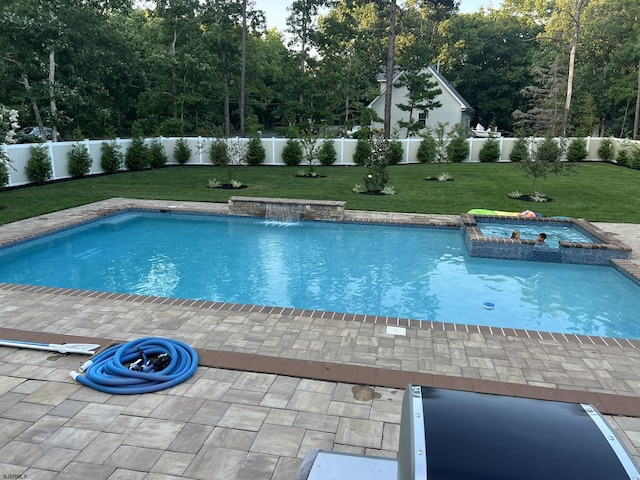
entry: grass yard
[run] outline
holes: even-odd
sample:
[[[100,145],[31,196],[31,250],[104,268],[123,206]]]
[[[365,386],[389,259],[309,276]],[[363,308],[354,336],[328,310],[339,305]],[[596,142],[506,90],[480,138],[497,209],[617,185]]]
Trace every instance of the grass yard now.
[[[224,167],[206,166],[186,166],[100,176],[0,191],[0,205],[7,208],[0,210],[0,224],[6,223],[108,198],[117,197],[195,201],[225,202],[232,195],[336,200],[346,200],[348,209],[449,214],[458,214],[476,208],[519,212],[528,209],[550,216],[563,215],[595,221],[640,223],[640,171],[604,163],[579,163],[576,173],[539,179],[535,188],[555,200],[547,203],[533,203],[509,198],[508,194],[515,190],[525,194],[532,193],[532,181],[510,163],[464,163],[460,164],[418,164],[389,166],[390,183],[398,194],[391,196],[375,196],[352,193],[355,183],[362,183],[367,170],[363,167],[316,167],[316,171],[325,177],[316,179],[296,177],[296,173],[306,167],[281,167],[277,166],[237,167],[231,177],[249,186],[245,189],[229,190],[207,188],[209,180],[216,178],[223,183],[227,183],[227,171]],[[451,173],[455,181],[442,182],[423,180],[445,172]]]

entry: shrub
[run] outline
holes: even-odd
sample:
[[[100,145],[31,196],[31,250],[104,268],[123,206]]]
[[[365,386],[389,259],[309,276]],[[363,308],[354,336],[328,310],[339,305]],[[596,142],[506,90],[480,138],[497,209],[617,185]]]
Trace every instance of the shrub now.
[[[560,161],[563,153],[561,146],[559,145],[557,141],[550,137],[546,137],[542,142],[538,144],[535,154],[535,160],[550,163],[556,162]]]
[[[149,167],[149,148],[145,143],[143,137],[134,137],[131,144],[128,148],[125,155],[125,167],[130,171],[141,171]]]
[[[26,165],[26,170],[27,176],[30,181],[42,184],[49,180],[52,176],[52,166],[47,147],[43,145],[30,146],[30,157]]]
[[[108,174],[113,174],[117,173],[123,168],[124,158],[121,148],[121,146],[114,141],[102,142],[101,151],[101,167],[104,172]]]
[[[246,157],[246,161],[248,165],[256,166],[262,164],[266,158],[266,152],[259,137],[252,137],[249,141],[247,146]]]
[[[212,143],[209,150],[209,157],[210,161],[213,165],[222,166],[228,165],[230,163],[230,159],[228,145],[224,139],[216,138]]]
[[[325,166],[329,166],[333,164],[337,159],[337,153],[335,149],[334,142],[333,140],[325,140],[320,147],[317,156],[320,163]]]
[[[587,158],[588,154],[587,147],[587,143],[586,139],[582,138],[574,138],[570,143],[567,149],[567,160],[571,162],[576,162],[583,161]]]
[[[600,158],[605,161],[611,161],[614,157],[613,142],[612,138],[603,138],[597,152]]]
[[[509,156],[510,162],[515,162],[528,161],[530,158],[529,141],[523,137],[519,137],[514,144]]]
[[[371,149],[371,153],[368,158],[365,164],[368,173],[364,179],[364,186],[368,192],[383,192],[389,180],[389,176],[387,170],[387,163],[386,159],[389,142],[384,137],[382,132],[376,131],[372,139],[369,143]]]
[[[88,174],[90,171],[93,161],[86,146],[76,143],[72,147],[67,156],[69,161],[68,168],[70,175],[76,177],[82,177]]]
[[[358,138],[353,158],[354,163],[359,165],[363,165],[368,162],[371,157],[372,153],[372,148],[370,140],[367,138]]]
[[[479,158],[481,162],[497,162],[500,158],[500,142],[496,138],[490,137],[486,141],[481,148],[479,152]]]
[[[184,138],[180,138],[175,142],[174,153],[173,152],[174,158],[178,164],[182,165],[186,164],[190,160],[192,153],[191,149],[188,144],[187,140]]]
[[[621,166],[629,166],[631,161],[631,145],[628,140],[626,140],[619,145],[615,158],[616,163]]]
[[[296,139],[292,138],[288,138],[282,152],[282,159],[287,166],[296,166],[300,164],[302,160],[303,156],[303,150],[301,145]]]
[[[2,189],[8,184],[9,180],[9,174],[8,167],[6,163],[0,159],[0,190]]]
[[[637,145],[633,145],[631,149],[630,150],[630,154],[629,165],[631,168],[640,170],[640,149]]]
[[[459,163],[467,160],[470,152],[468,141],[461,128],[457,128],[454,133],[455,135],[446,147],[447,157],[448,161],[451,162]]]
[[[386,160],[387,164],[391,165],[395,165],[402,161],[404,152],[402,145],[398,140],[391,140],[388,145],[386,156]]]
[[[417,153],[417,158],[420,163],[433,163],[436,158],[436,142],[432,135],[428,135],[423,138],[420,144]]]
[[[154,169],[163,168],[168,161],[168,157],[165,150],[164,146],[158,138],[153,139],[149,147],[149,166]]]

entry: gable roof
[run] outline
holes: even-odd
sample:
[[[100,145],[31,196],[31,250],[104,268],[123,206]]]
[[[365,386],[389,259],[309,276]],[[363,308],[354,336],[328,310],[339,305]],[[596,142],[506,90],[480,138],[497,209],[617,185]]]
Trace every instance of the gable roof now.
[[[426,67],[430,74],[436,78],[441,87],[448,91],[451,96],[458,102],[462,111],[467,111],[472,114],[476,111],[473,108],[439,71],[432,65]],[[370,108],[382,98],[384,98],[386,90],[388,87],[386,84],[379,94],[368,106]],[[406,71],[398,71],[394,77],[392,83],[393,86],[400,77],[404,75]]]

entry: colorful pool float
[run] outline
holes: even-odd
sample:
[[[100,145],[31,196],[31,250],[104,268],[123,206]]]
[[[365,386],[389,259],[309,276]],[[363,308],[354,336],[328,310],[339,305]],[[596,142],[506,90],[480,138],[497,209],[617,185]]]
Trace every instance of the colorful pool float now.
[[[486,215],[505,216],[509,217],[530,218],[534,218],[541,215],[529,210],[526,210],[522,212],[514,212],[500,211],[484,209],[471,209],[466,213],[474,215]]]

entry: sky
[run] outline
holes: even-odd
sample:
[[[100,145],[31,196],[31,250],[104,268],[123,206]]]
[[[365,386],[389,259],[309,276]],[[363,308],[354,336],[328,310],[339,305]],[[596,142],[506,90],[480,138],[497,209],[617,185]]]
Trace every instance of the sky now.
[[[280,0],[256,0],[256,7],[266,13],[268,28],[276,27],[279,31],[284,31],[286,24],[286,18],[288,14],[287,7],[293,2]],[[477,11],[481,6],[486,8],[490,5],[494,8],[499,8],[503,0],[460,0],[460,7],[459,11],[462,13],[471,13]]]

